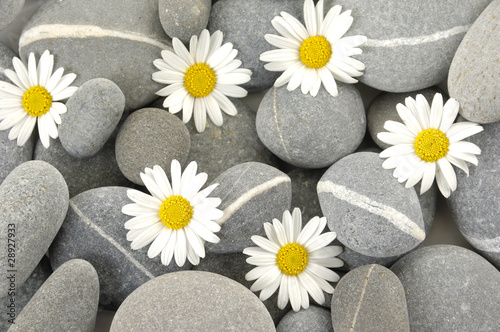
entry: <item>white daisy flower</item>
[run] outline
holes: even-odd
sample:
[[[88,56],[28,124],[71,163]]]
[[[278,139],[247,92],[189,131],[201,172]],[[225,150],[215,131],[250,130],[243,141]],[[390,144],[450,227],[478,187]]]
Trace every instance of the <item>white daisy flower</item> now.
[[[404,124],[393,121],[385,121],[384,128],[390,132],[381,132],[376,136],[383,142],[393,145],[380,153],[380,158],[389,158],[381,165],[386,169],[395,169],[394,175],[401,182],[407,181],[405,187],[409,188],[422,180],[420,193],[422,194],[429,189],[435,179],[442,194],[447,197],[456,189],[457,185],[456,175],[452,164],[458,167],[469,175],[469,170],[466,161],[478,166],[477,156],[482,152],[475,144],[461,140],[482,131],[483,127],[471,122],[464,122],[454,123],[459,110],[459,104],[454,98],[450,98],[443,107],[443,97],[438,93],[434,96],[431,107],[424,96],[420,94],[416,96],[416,100],[410,97],[406,98],[405,105],[397,104],[396,109]]]
[[[270,297],[279,287],[278,306],[282,310],[290,300],[293,310],[298,311],[301,307],[308,308],[309,304],[309,294],[319,304],[324,303],[325,299],[323,292],[333,293],[334,289],[327,281],[334,282],[339,281],[339,275],[327,268],[344,266],[342,260],[336,257],[342,252],[342,248],[338,246],[326,246],[336,238],[336,232],[328,232],[321,234],[326,225],[326,218],[315,217],[308,222],[302,230],[302,218],[300,209],[295,208],[291,216],[289,211],[283,212],[283,224],[275,218],[272,225],[264,222],[264,228],[268,239],[256,235],[251,238],[258,247],[245,248],[243,253],[252,256],[247,259],[247,263],[258,266],[245,275],[246,280],[258,280],[250,287],[253,292],[261,291],[260,298],[263,302]]]
[[[223,122],[221,110],[232,116],[237,114],[236,108],[227,97],[243,98],[247,95],[247,91],[237,85],[250,81],[251,71],[247,69],[239,68],[243,62],[235,59],[238,52],[231,43],[222,44],[223,33],[219,31],[214,32],[212,37],[206,29],[201,32],[200,37],[192,36],[188,51],[179,39],[172,38],[174,53],[164,49],[161,53],[162,59],[155,60],[154,65],[161,71],[153,73],[153,80],[160,83],[170,85],[156,92],[161,96],[168,96],[162,105],[174,114],[183,109],[183,122],[187,124],[194,112],[194,120],[196,128],[199,132],[204,132],[206,125],[206,114],[216,126],[221,126]]]
[[[285,71],[276,81],[274,86],[279,87],[288,83],[287,89],[290,91],[295,90],[300,84],[302,93],[316,96],[322,83],[326,90],[333,96],[337,96],[338,92],[335,79],[350,84],[358,82],[354,77],[360,77],[366,65],[350,56],[359,54],[363,51],[357,47],[366,42],[367,37],[358,35],[341,38],[352,25],[353,20],[350,9],[340,14],[342,8],[338,5],[331,8],[323,18],[323,0],[319,0],[315,8],[313,0],[304,0],[304,13],[305,27],[293,16],[283,11],[280,16],[275,17],[272,21],[272,25],[282,36],[266,34],[265,39],[272,45],[281,49],[268,51],[261,54],[260,60],[270,62],[264,66],[268,71]]]
[[[54,139],[58,137],[58,129],[56,124],[62,123],[60,115],[67,111],[66,105],[59,101],[69,98],[78,88],[70,85],[77,77],[73,73],[62,76],[65,69],[59,68],[53,73],[54,58],[47,49],[42,55],[37,68],[35,55],[30,53],[28,61],[28,69],[17,56],[13,58],[14,71],[6,69],[5,74],[14,84],[0,81],[0,126],[0,130],[11,129],[8,136],[10,140],[17,139],[17,146],[23,146],[32,134],[34,128],[37,123],[40,140],[46,149],[50,146],[50,136]]]
[[[125,205],[122,209],[123,213],[135,217],[125,222],[125,228],[129,230],[127,234],[127,240],[132,242],[130,247],[134,250],[138,250],[152,243],[148,251],[148,257],[153,258],[161,253],[161,262],[165,265],[169,265],[174,255],[177,266],[183,266],[187,258],[192,264],[197,265],[205,255],[204,242],[218,243],[220,239],[213,233],[220,231],[220,227],[214,220],[221,218],[224,212],[216,208],[221,204],[220,198],[207,197],[219,184],[214,184],[200,191],[207,180],[207,173],[196,174],[197,168],[196,162],[191,162],[181,175],[181,166],[177,160],[173,160],[171,166],[171,185],[162,167],[155,165],[153,169],[145,168],[145,173],[140,174],[142,180],[146,187],[152,195],[148,195],[137,190],[131,189],[127,191],[127,196],[136,203]]]

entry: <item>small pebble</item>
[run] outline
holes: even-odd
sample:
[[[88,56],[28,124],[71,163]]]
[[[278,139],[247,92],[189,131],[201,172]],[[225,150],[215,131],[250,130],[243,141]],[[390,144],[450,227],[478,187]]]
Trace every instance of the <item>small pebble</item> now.
[[[189,43],[191,36],[196,35],[196,36],[200,35],[201,31],[206,28],[209,19],[211,7],[211,0],[186,0],[182,1],[172,0],[159,0],[159,18],[164,30],[168,36],[172,38],[176,37],[185,43]]]
[[[301,309],[299,312],[289,311],[277,326],[276,332],[333,332],[333,329],[330,311],[326,309],[312,305],[307,309]]]

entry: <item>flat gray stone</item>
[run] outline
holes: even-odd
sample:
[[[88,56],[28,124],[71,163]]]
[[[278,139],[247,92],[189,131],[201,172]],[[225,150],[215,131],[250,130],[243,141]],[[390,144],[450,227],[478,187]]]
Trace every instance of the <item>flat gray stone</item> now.
[[[0,130],[0,183],[6,178],[11,171],[21,164],[32,159],[34,147],[34,144],[36,140],[36,136],[32,135],[25,144],[21,147],[17,146],[17,140],[9,140],[8,137],[10,130]]]
[[[500,96],[498,92],[500,88],[498,77],[500,70],[500,31],[498,27],[498,18],[500,14],[500,1],[496,0],[487,7],[477,19],[466,34],[456,52],[450,67],[448,79],[448,88],[451,96],[457,99],[460,104],[460,114],[469,121],[480,123],[492,123],[500,120]]]
[[[251,332],[260,331],[276,331],[271,317],[262,303],[253,293],[242,285],[228,278],[213,273],[196,271],[184,271],[162,275],[148,282],[131,294],[118,309],[111,325],[110,332],[143,331],[247,331]],[[141,310],[137,310],[137,303],[141,303]]]
[[[165,34],[158,18],[158,1],[154,0],[137,1],[133,0],[95,0],[90,6],[87,0],[78,0],[74,1],[45,1],[26,24],[20,38],[20,56],[26,61],[30,52],[40,55],[48,48],[54,56],[55,68],[64,67],[66,72],[72,72],[78,75],[73,85],[78,86],[93,78],[107,78],[118,85],[126,97],[126,109],[136,110],[157,98],[155,92],[165,86],[152,80],[151,76],[157,69],[153,66],[153,61],[160,58],[161,49],[172,50],[170,38]]]
[[[186,162],[190,147],[190,138],[189,133],[181,120],[167,111],[156,108],[144,108],[129,115],[119,130],[115,148],[118,165],[122,173],[131,181],[142,186],[143,184],[139,174],[147,167],[151,168],[156,165],[161,166],[167,174],[170,174],[171,161],[176,158],[182,165]]]
[[[291,311],[287,313],[277,326],[276,332],[333,332],[332,322],[329,310],[312,305],[307,309],[302,309],[297,312]]]
[[[298,89],[289,92],[285,86],[278,88],[273,87],[266,94],[260,104],[257,114],[256,122],[257,132],[262,142],[275,154],[284,161],[295,166],[305,168],[319,168],[328,167],[341,158],[355,151],[362,141],[366,130],[366,122],[364,106],[358,90],[354,86],[338,83],[339,96],[335,97],[331,96],[324,88],[320,89],[317,96],[305,95]]]
[[[202,30],[206,28],[208,23],[211,7],[211,0],[187,0],[183,1],[171,0],[159,0],[159,16],[161,24],[164,30],[169,37],[173,38],[175,37],[188,44],[191,36],[195,35],[199,36]]]
[[[148,246],[136,251],[130,249],[130,242],[126,238],[127,231],[124,227],[125,222],[133,218],[121,212],[122,207],[127,204],[134,203],[125,195],[128,188],[120,187],[103,187],[84,192],[74,197],[70,200],[68,213],[60,230],[50,248],[49,255],[53,267],[57,268],[67,261],[76,258],[85,259],[94,266],[99,276],[100,286],[100,298],[99,302],[105,309],[116,310],[126,297],[142,284],[161,274],[179,270],[175,263],[165,267],[161,262],[159,256],[154,259],[148,258],[147,254]],[[188,262],[183,268],[188,270],[191,266]]]
[[[331,317],[335,332],[348,332],[352,331],[367,332],[384,331],[403,332],[409,332],[410,330],[407,306],[403,286],[395,274],[383,266],[374,264],[360,267],[349,272],[339,281],[333,295],[331,307]]]
[[[419,249],[407,255],[393,265],[391,269],[400,279],[405,291],[410,323],[411,332],[436,331],[492,331],[500,331],[500,287],[500,272],[486,260],[477,254],[462,247],[447,245],[436,245]]]
[[[56,269],[53,273],[34,295],[9,330],[10,332],[19,331],[61,332],[72,331],[93,332],[98,308],[99,282],[96,271],[91,264],[83,260],[75,259],[68,262]]]
[[[15,168],[7,177],[0,186],[0,221],[2,225],[0,232],[0,246],[5,249],[1,252],[0,270],[14,275],[15,287],[21,287],[39,263],[60,228],[68,209],[69,194],[67,186],[62,175],[51,165],[42,161],[28,161]],[[3,276],[0,280],[1,297],[7,296],[10,280]]]
[[[334,164],[326,171],[318,184],[318,195],[321,208],[328,222],[329,229],[337,233],[337,239],[347,247],[361,254],[374,257],[391,257],[405,253],[414,248],[424,240],[425,234],[422,213],[417,195],[414,188],[407,189],[394,178],[391,170],[382,169],[382,161],[376,153],[368,152],[360,152],[345,157]]]
[[[2,0],[0,3],[0,31],[7,27],[11,23],[13,22],[24,6],[25,0]]]
[[[91,157],[101,150],[117,126],[123,113],[125,105],[125,97],[118,86],[108,79],[99,78],[90,80],[85,83],[70,97],[66,103],[68,109],[67,113],[61,115],[62,122],[59,126],[59,137],[62,144],[65,149],[71,156],[79,158]]]
[[[296,207],[300,208],[302,215],[302,225],[304,226],[311,219],[316,216],[322,217],[323,215],[319,202],[317,190],[317,184],[327,169],[296,169],[288,173],[291,180],[292,190],[292,201],[291,205],[292,209]]]
[[[8,82],[11,82],[8,78],[4,73],[4,69],[9,69],[14,70],[12,62],[12,59],[17,55],[5,44],[0,42],[0,80]],[[2,3],[0,6],[3,6],[3,1]]]

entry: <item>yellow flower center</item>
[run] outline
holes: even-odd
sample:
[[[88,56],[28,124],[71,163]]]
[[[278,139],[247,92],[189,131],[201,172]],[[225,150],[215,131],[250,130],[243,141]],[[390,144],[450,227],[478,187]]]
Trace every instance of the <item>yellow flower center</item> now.
[[[301,61],[309,68],[320,68],[326,65],[329,61],[331,57],[332,53],[331,45],[324,36],[313,36],[308,38],[301,44],[299,53]]]
[[[414,143],[414,147],[417,155],[423,160],[429,162],[435,162],[440,159],[446,156],[448,151],[449,145],[449,141],[445,134],[439,129],[426,129],[420,132],[417,136]]]
[[[303,272],[307,266],[308,262],[308,253],[306,249],[301,245],[297,243],[290,243],[281,247],[277,255],[276,263],[280,270],[285,274],[291,276],[295,276]]]
[[[196,98],[205,97],[209,95],[215,87],[216,81],[216,76],[214,70],[209,66],[205,63],[196,63],[187,69],[184,79],[184,85],[186,89],[192,96]]]
[[[178,195],[168,197],[163,201],[161,206],[159,210],[159,215],[163,224],[167,227],[175,230],[184,228],[186,226],[190,223],[193,213],[193,209],[189,201],[183,197]]]
[[[38,117],[43,115],[49,111],[52,105],[52,97],[48,91],[44,87],[38,86],[33,86],[26,91],[23,96],[22,103],[24,108],[28,114],[34,117]]]

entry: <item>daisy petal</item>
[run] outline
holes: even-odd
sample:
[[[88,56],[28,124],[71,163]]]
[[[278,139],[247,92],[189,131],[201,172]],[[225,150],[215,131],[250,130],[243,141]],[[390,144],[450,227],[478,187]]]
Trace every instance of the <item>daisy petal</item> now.
[[[434,163],[426,163],[425,168],[422,179],[420,193],[421,195],[427,191],[431,186],[434,181],[435,176],[436,172],[436,164]]]
[[[441,93],[435,93],[432,103],[432,106],[430,110],[430,125],[425,126],[425,128],[440,128],[443,117],[443,99]],[[429,107],[427,101],[424,96],[419,94],[417,97],[417,102],[421,105],[425,105],[426,111]],[[455,120],[453,118],[452,122]]]
[[[439,172],[444,178],[450,190],[452,191],[456,190],[457,186],[457,181],[456,174],[453,168],[449,162],[446,158],[442,158],[437,161],[437,164],[439,168]]]

